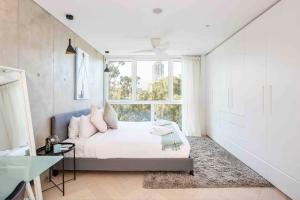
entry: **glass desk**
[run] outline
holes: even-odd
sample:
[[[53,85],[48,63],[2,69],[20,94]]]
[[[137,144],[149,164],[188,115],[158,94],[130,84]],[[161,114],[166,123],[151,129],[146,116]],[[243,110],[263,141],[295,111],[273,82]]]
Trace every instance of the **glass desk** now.
[[[29,182],[40,175],[43,172],[55,164],[63,158],[62,156],[6,156],[2,156],[0,159],[0,199],[5,199],[15,188],[21,181]]]

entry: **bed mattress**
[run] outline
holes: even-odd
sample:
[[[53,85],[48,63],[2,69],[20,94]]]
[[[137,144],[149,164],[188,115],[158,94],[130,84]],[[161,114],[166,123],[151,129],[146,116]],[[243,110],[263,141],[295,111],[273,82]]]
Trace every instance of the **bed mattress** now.
[[[170,149],[162,150],[161,140],[161,136],[154,135],[150,133],[152,126],[152,122],[119,122],[119,129],[110,129],[105,133],[97,133],[89,138],[85,139],[85,138],[68,139],[63,142],[70,142],[75,143],[76,151],[76,157],[87,158],[109,159],[110,158],[188,158],[190,153],[190,147],[189,143],[183,133],[179,129],[178,125],[174,123],[174,125],[178,131],[181,139],[183,142],[179,150],[175,151]],[[69,157],[73,156],[73,152],[70,152],[65,155]]]

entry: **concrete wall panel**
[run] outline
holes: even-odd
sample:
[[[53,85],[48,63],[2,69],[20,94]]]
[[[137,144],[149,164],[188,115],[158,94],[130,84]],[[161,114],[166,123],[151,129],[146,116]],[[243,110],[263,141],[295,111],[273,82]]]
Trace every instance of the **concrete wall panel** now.
[[[0,64],[6,66],[17,67],[18,65],[18,0],[1,0],[0,3],[0,58]]]
[[[37,5],[30,0],[19,0],[19,18],[20,16],[19,25],[19,48],[20,52],[19,59],[19,66],[26,71],[28,84],[29,96],[33,121],[33,125],[35,132],[35,137],[38,145],[44,143],[44,138],[49,134],[50,124],[48,118],[53,114],[53,37],[52,18],[49,14],[45,12]]]
[[[54,114],[82,109],[89,108],[91,104],[103,105],[103,56],[98,52],[94,48],[68,28],[31,0],[0,0],[0,65],[22,68],[26,71],[31,109],[34,129],[36,142],[38,147],[44,144],[44,140],[50,133],[50,119]],[[90,100],[74,100],[75,70],[75,55],[66,55],[65,51],[70,37],[74,46],[79,47],[90,54],[89,78]]]

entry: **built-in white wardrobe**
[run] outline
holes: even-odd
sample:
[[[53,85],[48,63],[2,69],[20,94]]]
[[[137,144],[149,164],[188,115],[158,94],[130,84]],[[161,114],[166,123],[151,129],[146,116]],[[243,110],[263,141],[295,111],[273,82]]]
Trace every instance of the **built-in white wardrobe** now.
[[[206,56],[207,98],[207,134],[240,159],[262,175],[293,199],[300,199],[300,0],[282,0],[272,8],[249,25]]]

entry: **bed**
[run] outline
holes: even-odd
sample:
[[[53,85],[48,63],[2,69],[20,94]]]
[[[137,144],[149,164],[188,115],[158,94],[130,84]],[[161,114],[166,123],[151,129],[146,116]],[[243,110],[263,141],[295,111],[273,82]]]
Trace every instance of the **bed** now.
[[[149,134],[150,130],[152,126],[152,122],[119,122],[119,129],[110,129],[105,134],[97,133],[89,138],[85,139],[81,138],[73,139],[68,139],[68,125],[72,116],[80,117],[79,116],[88,114],[90,109],[54,115],[51,119],[51,134],[59,137],[61,141],[75,143],[76,149],[76,169],[79,170],[116,171],[186,171],[193,175],[193,159],[189,156],[190,152],[190,146],[185,136],[180,132],[179,136],[183,142],[183,144],[177,152],[169,149],[163,151],[161,147],[161,140],[160,136]],[[65,169],[70,170],[72,169],[73,165],[70,153],[66,154],[65,163]],[[174,124],[177,130],[179,130],[178,126]]]

